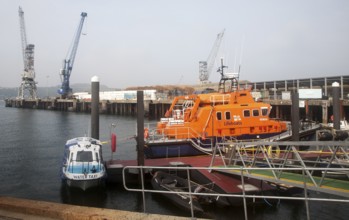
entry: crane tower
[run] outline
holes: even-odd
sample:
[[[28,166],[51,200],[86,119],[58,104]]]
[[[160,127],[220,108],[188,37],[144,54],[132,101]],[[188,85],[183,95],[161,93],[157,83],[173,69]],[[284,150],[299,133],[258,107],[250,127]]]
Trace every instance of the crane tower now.
[[[17,98],[20,99],[24,99],[25,97],[25,91],[28,90],[29,94],[28,98],[31,99],[36,99],[37,97],[37,91],[35,79],[34,60],[34,44],[27,44],[26,32],[24,18],[24,13],[21,7],[19,7],[19,13],[20,29],[22,45],[22,51],[24,66],[24,70],[22,74],[22,81],[20,86],[19,89]]]
[[[206,61],[199,61],[199,80],[201,84],[203,84],[207,83],[214,64],[222,39],[224,35],[225,29],[223,31],[218,34],[216,40]]]
[[[61,96],[61,98],[68,98],[70,97],[72,93],[72,89],[70,87],[70,76],[72,71],[75,58],[79,42],[82,29],[85,17],[87,16],[87,13],[83,12],[81,14],[81,19],[75,36],[73,44],[68,56],[67,57],[63,62],[63,67],[60,72],[62,84],[60,90],[59,88],[58,92]]]

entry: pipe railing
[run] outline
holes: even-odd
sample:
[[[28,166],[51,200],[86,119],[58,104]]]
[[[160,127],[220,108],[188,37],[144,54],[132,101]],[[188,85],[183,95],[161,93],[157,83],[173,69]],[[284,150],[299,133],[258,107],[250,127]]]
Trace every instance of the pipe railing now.
[[[196,140],[196,142],[200,142],[200,145],[204,147],[209,147],[213,148],[212,144],[208,144],[201,142],[200,138],[201,136],[200,134],[190,127],[182,127],[178,128],[174,127],[170,129],[175,132],[174,133],[173,137],[175,138],[170,138],[168,134],[165,134],[165,132],[166,128],[159,129],[153,127],[149,124],[145,126],[149,131],[149,136],[147,140],[148,141],[150,142],[160,140],[164,141],[162,140],[180,141],[192,139],[190,140]],[[208,138],[206,139],[210,139],[212,138]],[[180,138],[177,137],[182,137]]]
[[[230,151],[230,155],[228,159],[229,163],[225,167],[232,165],[235,165],[240,162],[243,167],[254,167],[257,163],[266,165],[271,168],[275,168],[272,171],[275,180],[280,180],[281,175],[283,172],[283,168],[289,168],[291,167],[305,169],[307,176],[316,187],[321,187],[328,171],[325,170],[319,181],[316,181],[313,174],[314,170],[308,172],[308,169],[315,168],[318,164],[326,165],[326,168],[330,168],[334,165],[338,165],[342,168],[347,169],[349,168],[349,159],[347,154],[349,147],[346,142],[322,142],[316,141],[314,142],[254,142],[236,143],[235,145],[229,144]],[[310,147],[317,148],[321,147],[321,151],[301,151],[296,148],[303,147]],[[305,160],[301,154],[307,154],[311,152],[316,160]],[[273,147],[277,147],[279,150],[277,157],[272,156],[271,153]],[[347,163],[337,163],[340,161],[338,156],[344,157]],[[216,148],[221,148],[227,144],[225,143],[217,143]],[[320,159],[325,159],[325,155],[328,159],[328,161],[320,161]],[[214,162],[214,157],[212,157],[211,166],[213,166]],[[283,149],[283,152],[280,152],[280,145]],[[345,173],[346,170],[339,170]],[[250,174],[248,169],[246,173]],[[346,175],[349,177],[348,172]]]
[[[310,220],[310,211],[308,203],[309,201],[328,202],[336,202],[349,203],[349,198],[346,199],[328,198],[328,196],[324,196],[324,198],[316,197],[313,198],[308,195],[308,187],[306,179],[306,173],[312,170],[323,171],[338,171],[338,168],[285,168],[247,167],[228,168],[222,167],[218,170],[234,170],[239,171],[241,178],[241,183],[242,185],[240,194],[216,193],[209,193],[197,192],[189,190],[187,192],[183,191],[179,192],[175,191],[159,190],[149,189],[145,188],[144,177],[143,178],[144,173],[143,170],[181,170],[186,171],[187,175],[188,187],[191,184],[190,173],[191,170],[207,170],[211,171],[213,169],[209,167],[172,167],[150,166],[125,166],[122,171],[123,183],[124,188],[129,191],[136,192],[141,192],[143,197],[143,211],[146,212],[146,206],[145,193],[172,194],[181,194],[189,196],[191,200],[193,195],[200,196],[207,196],[243,198],[243,205],[244,209],[245,219],[248,220],[247,207],[246,199],[253,199],[254,202],[256,198],[257,199],[266,199],[289,200],[293,200],[304,201],[306,206],[306,211],[307,219]],[[283,196],[253,195],[246,193],[246,185],[244,181],[246,171],[257,170],[276,170],[274,169],[289,171],[302,171],[303,181],[304,197]],[[139,172],[141,175],[141,188],[132,188],[127,185],[126,180],[126,171],[130,169],[135,170],[140,170]],[[191,207],[191,217],[194,218],[194,212],[192,204]],[[342,167],[341,170],[349,171],[349,168],[344,169]]]

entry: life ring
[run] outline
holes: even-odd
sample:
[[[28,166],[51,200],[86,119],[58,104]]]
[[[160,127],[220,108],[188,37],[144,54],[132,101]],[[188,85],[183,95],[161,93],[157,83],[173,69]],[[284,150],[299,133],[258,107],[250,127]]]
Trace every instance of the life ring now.
[[[270,145],[267,150],[268,157],[273,158],[279,158],[280,156],[280,148],[281,147],[277,146],[274,147]]]
[[[149,138],[149,130],[150,129],[146,128],[144,130],[144,138],[147,139]]]

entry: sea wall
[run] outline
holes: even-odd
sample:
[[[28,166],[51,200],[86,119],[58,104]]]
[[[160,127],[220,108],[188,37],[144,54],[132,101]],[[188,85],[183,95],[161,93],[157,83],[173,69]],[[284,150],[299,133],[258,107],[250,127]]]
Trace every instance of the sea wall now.
[[[186,219],[188,218],[173,216],[169,216],[154,214],[149,214],[137,212],[133,212],[100,208],[88,207],[64,204],[50,202],[29,200],[9,197],[0,197],[0,219],[64,219],[74,220],[102,220],[100,219],[111,220],[136,219],[151,220],[155,219],[162,220]]]

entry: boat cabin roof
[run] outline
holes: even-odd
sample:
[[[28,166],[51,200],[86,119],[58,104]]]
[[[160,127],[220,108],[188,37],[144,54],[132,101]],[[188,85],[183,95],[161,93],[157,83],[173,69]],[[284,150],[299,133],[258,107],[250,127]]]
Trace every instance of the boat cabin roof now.
[[[102,143],[98,140],[93,138],[87,137],[79,137],[77,138],[71,139],[67,141],[65,147],[70,149],[71,150],[82,151],[86,150],[93,151],[98,151],[101,149]]]

